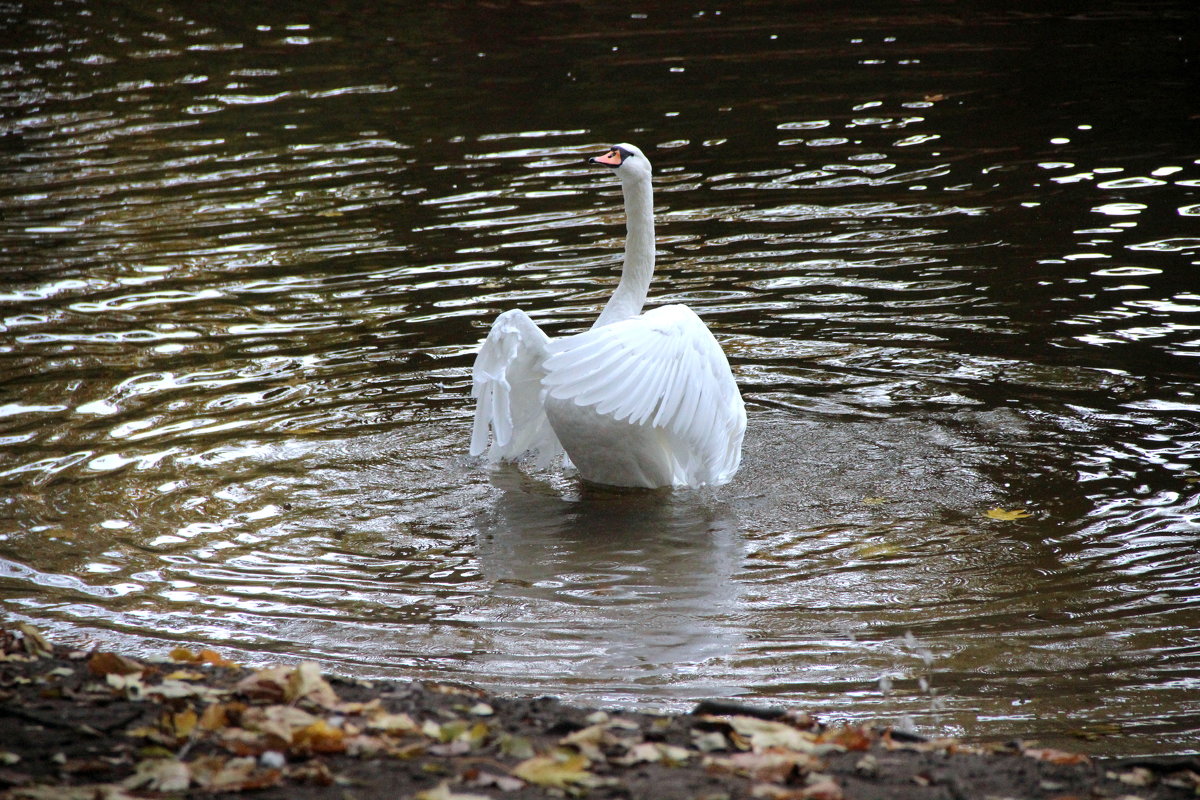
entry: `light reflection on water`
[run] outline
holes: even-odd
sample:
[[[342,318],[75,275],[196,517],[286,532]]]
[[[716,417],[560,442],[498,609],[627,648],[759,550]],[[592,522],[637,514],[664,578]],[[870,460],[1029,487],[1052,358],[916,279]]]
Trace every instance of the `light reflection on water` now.
[[[957,33],[904,7],[797,21],[788,4],[750,3],[724,14],[619,20],[603,29],[552,5],[517,19],[441,8],[347,19],[317,9],[295,19],[135,13],[121,4],[78,4],[88,15],[30,5],[0,12],[13,41],[0,55],[0,207],[0,596],[9,617],[31,619],[61,638],[160,653],[173,642],[214,646],[249,662],[316,657],[338,671],[367,675],[452,677],[511,692],[550,692],[588,701],[681,707],[699,696],[738,695],[794,702],[834,718],[876,720],[910,713],[924,730],[990,738],[1019,736],[1105,752],[1180,752],[1200,733],[1197,534],[1196,249],[1197,173],[1169,2],[1126,11],[1137,20],[992,16]],[[729,353],[752,416],[742,474],[723,491],[635,494],[585,491],[563,474],[486,473],[465,457],[471,352],[498,311],[520,305],[556,334],[586,327],[616,280],[622,218],[616,185],[579,162],[613,138],[641,142],[655,160],[660,242],[657,302],[689,302],[707,318]],[[1125,62],[1113,53],[1137,54],[1138,94],[1110,96]],[[1121,739],[1074,740],[1113,721],[1125,728]],[[988,509],[1027,509],[1033,516],[1006,522],[985,517]],[[1058,87],[1045,60],[1078,79]]]

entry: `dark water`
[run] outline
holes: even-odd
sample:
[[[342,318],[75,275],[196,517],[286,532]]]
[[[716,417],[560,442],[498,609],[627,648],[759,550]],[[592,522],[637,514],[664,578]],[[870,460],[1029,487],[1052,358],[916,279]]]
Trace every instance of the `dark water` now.
[[[861,3],[615,4],[213,3],[0,2],[0,600],[6,620],[31,620],[62,640],[161,655],[172,643],[213,646],[248,663],[310,657],[343,674],[455,678],[514,693],[550,692],[592,702],[683,708],[695,697],[732,696],[799,704],[834,720],[911,720],[920,731],[980,738],[1022,737],[1106,754],[1193,751],[1200,726],[1200,399],[1200,124],[1192,3],[1092,3],[1067,16],[1035,4]],[[696,307],[728,350],[751,415],[743,472],[718,493],[584,493],[567,474],[487,473],[466,457],[472,352],[497,312],[520,306],[556,335],[587,327],[613,285],[621,246],[620,200],[610,175],[584,169],[581,156],[626,139],[642,146],[657,166],[660,265],[653,298]],[[988,518],[993,509],[1029,513],[1012,521]]]

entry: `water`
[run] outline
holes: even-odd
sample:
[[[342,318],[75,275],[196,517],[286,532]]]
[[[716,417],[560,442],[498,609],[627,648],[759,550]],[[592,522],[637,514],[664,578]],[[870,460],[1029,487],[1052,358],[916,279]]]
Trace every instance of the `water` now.
[[[1195,387],[1200,321],[1196,49],[1189,3],[1111,3],[1074,16],[873,1],[842,9],[756,1],[726,8],[665,2],[631,14],[592,2],[503,7],[383,4],[372,10],[276,3],[197,11],[193,4],[81,1],[0,5],[0,600],[6,620],[31,620],[63,641],[159,655],[175,643],[210,646],[250,664],[310,657],[343,674],[459,679],[502,691],[676,710],[709,695],[798,704],[833,720],[912,720],[921,732],[989,739],[1016,737],[1105,753],[1189,752],[1200,729],[1199,406]],[[556,335],[586,328],[615,282],[623,226],[612,175],[584,168],[581,158],[623,139],[641,145],[655,163],[660,246],[654,301],[691,303],[727,349],[751,415],[742,473],[719,492],[586,492],[568,475],[486,471],[466,457],[472,352],[499,311],[520,306]]]

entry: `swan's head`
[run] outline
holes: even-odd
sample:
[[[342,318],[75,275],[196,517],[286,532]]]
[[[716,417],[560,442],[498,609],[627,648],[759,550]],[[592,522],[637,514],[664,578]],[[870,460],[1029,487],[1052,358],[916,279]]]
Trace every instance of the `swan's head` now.
[[[607,166],[614,169],[619,177],[623,180],[636,176],[649,177],[652,171],[650,163],[641,150],[632,144],[624,143],[614,145],[603,154],[588,159],[588,163]]]

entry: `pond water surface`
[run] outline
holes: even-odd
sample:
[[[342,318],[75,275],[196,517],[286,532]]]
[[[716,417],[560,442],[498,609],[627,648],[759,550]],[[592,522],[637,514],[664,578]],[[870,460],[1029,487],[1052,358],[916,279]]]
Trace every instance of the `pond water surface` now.
[[[212,647],[249,664],[312,658],[340,674],[463,680],[507,693],[550,693],[592,703],[680,709],[711,696],[800,705],[831,720],[913,723],[921,733],[1030,740],[1105,753],[1188,752],[1200,731],[1200,409],[1200,140],[1194,10],[1189,2],[1098,3],[1074,17],[988,4],[738,2],[458,4],[204,4],[123,0],[0,2],[0,601],[6,621],[30,620],[62,641],[160,655],[175,644]],[[567,473],[489,472],[467,457],[472,353],[499,311],[522,307],[554,335],[585,329],[615,283],[624,229],[614,178],[582,161],[616,140],[638,143],[656,165],[659,265],[652,301],[690,303],[729,352],[751,419],[741,473],[720,491],[643,493],[586,491]]]

